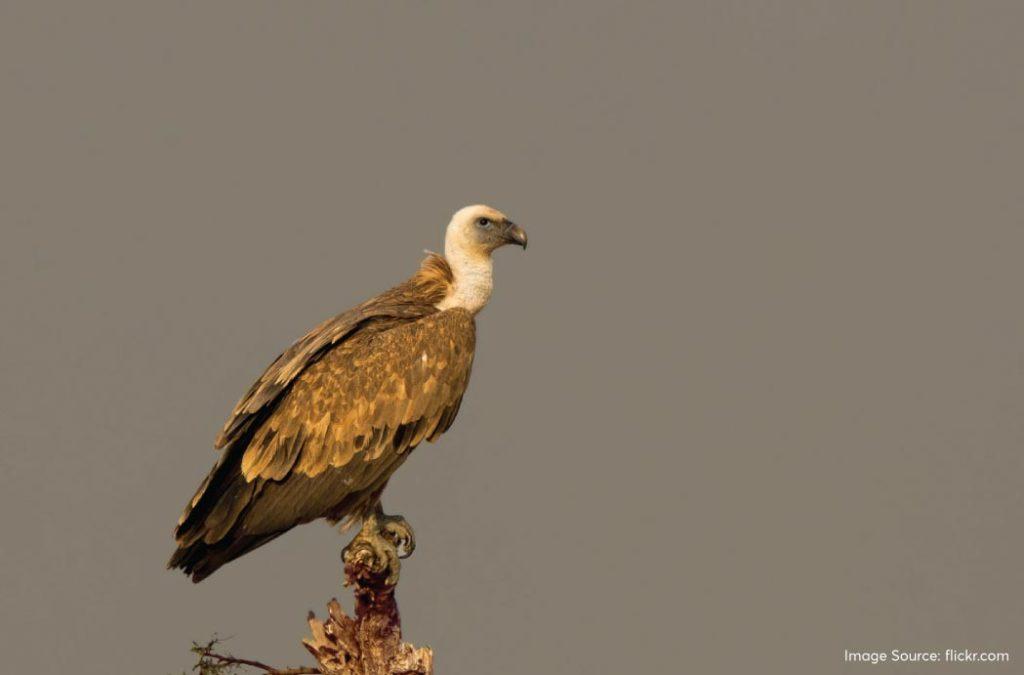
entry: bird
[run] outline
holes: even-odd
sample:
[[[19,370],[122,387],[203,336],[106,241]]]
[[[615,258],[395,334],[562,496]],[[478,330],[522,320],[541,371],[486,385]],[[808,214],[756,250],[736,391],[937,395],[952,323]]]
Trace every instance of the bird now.
[[[389,479],[423,440],[435,442],[454,422],[469,381],[475,350],[475,316],[487,304],[493,289],[493,252],[508,244],[527,247],[527,232],[499,211],[483,204],[458,209],[445,229],[444,256],[428,252],[415,273],[403,283],[317,325],[278,356],[237,403],[214,443],[221,455],[184,510],[174,530],[176,549],[167,564],[199,582],[227,563],[271,541],[296,526],[323,518],[344,530],[361,521],[363,527],[342,554],[346,561],[362,556],[396,583],[400,558],[408,557],[416,545],[414,531],[402,516],[385,514],[380,499]]]

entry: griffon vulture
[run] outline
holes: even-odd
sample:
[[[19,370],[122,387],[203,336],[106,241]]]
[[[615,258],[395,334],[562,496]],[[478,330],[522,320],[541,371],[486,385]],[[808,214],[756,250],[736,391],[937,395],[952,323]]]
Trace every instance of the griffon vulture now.
[[[384,515],[379,497],[391,476],[422,440],[435,441],[453,423],[469,379],[475,347],[475,315],[487,302],[492,290],[492,252],[506,244],[527,245],[526,232],[495,209],[479,205],[462,208],[453,216],[446,230],[444,257],[430,253],[413,277],[388,291],[320,324],[281,354],[241,398],[215,441],[223,453],[184,511],[175,531],[177,547],[167,566],[181,569],[197,583],[230,561],[274,539],[295,526],[322,518],[347,525],[362,520],[362,535],[389,566],[396,565],[399,547],[408,555],[414,545],[412,530],[402,517]]]

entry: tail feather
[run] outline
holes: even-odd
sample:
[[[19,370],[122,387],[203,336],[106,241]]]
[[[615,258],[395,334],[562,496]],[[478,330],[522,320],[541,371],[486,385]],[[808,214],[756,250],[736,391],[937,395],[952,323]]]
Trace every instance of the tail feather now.
[[[186,507],[175,530],[175,536],[178,547],[168,562],[168,569],[180,568],[197,583],[223,565],[279,536],[284,531],[253,535],[237,532],[241,516],[250,504],[255,486],[246,482],[239,469],[241,457],[251,437],[247,432],[224,450],[220,459],[210,472]]]
[[[197,584],[225,564],[271,541],[281,535],[283,531],[266,534],[254,535],[244,535],[236,537],[229,536],[213,544],[207,544],[201,539],[177,549],[168,562],[168,569],[179,568]]]

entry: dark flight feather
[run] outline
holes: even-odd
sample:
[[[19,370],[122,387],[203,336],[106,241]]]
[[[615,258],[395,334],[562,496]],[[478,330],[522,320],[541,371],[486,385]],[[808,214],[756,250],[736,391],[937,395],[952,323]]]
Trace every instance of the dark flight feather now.
[[[453,422],[469,379],[475,343],[474,317],[458,307],[440,312],[436,307],[452,285],[451,270],[442,257],[431,254],[412,279],[318,326],[279,356],[240,401],[216,441],[223,454],[187,507],[175,532],[179,548],[168,562],[200,581],[225,563],[269,541],[298,524],[321,518],[349,523],[363,516],[373,505],[390,476],[420,442],[436,440]]]

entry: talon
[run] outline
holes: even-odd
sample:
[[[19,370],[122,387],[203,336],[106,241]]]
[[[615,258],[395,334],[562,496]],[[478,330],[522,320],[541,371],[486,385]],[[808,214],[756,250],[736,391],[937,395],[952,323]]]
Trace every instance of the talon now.
[[[346,564],[359,565],[366,568],[375,575],[387,572],[386,584],[396,585],[399,578],[400,568],[400,560],[409,557],[415,548],[415,539],[413,531],[406,520],[400,516],[389,516],[384,514],[378,505],[373,514],[369,515],[364,522],[361,530],[348,546],[343,550],[342,557]]]
[[[396,547],[399,551],[398,556],[403,559],[408,558],[414,552],[416,545],[415,536],[411,527],[405,519],[400,516],[385,516],[382,530],[385,535],[392,540]]]

